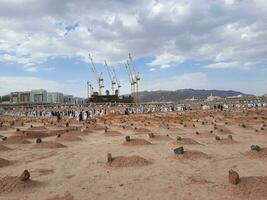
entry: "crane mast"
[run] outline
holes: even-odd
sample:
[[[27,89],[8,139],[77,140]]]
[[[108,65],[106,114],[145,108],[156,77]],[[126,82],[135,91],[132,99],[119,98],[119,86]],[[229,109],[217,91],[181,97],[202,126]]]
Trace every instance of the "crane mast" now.
[[[140,75],[138,71],[137,74],[133,64],[133,60],[131,55],[129,52],[129,62],[127,59],[127,62],[129,66],[130,70],[134,71],[133,72],[134,86],[134,99],[135,97],[137,104],[139,100],[139,82],[141,78],[140,79]]]
[[[102,95],[102,88],[104,88],[104,80],[102,76],[102,74],[101,72],[99,76],[98,74],[92,58],[90,54],[89,53],[89,58],[91,61],[92,67],[92,71],[95,73],[97,82],[98,82],[99,91],[99,95]]]
[[[90,98],[93,93],[93,88],[89,81],[87,81],[87,92],[88,100]]]
[[[106,61],[107,60],[104,60],[105,66],[108,72],[109,77],[111,82],[111,88],[112,94],[115,94],[114,87],[116,83],[114,79],[115,79],[114,76],[112,76],[110,69]]]
[[[118,80],[116,72],[114,67],[112,67],[113,72],[114,76],[118,89],[118,94],[121,94],[119,93],[120,91],[121,85],[119,80]]]
[[[131,93],[134,98],[135,96],[135,81],[134,77],[130,68],[129,62],[127,61],[125,65],[129,78],[131,86]]]

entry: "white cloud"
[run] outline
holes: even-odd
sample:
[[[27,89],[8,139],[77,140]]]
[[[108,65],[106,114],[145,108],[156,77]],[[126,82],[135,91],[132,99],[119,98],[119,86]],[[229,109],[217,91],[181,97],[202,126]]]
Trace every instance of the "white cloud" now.
[[[207,75],[204,73],[199,72],[197,73],[186,73],[182,75],[167,77],[162,78],[156,81],[146,82],[142,85],[144,85],[142,89],[145,90],[170,90],[185,89],[190,88],[195,89],[199,89],[208,88],[209,86],[209,81]]]
[[[34,89],[46,89],[49,91],[54,91],[60,89],[60,84],[54,81],[49,80],[45,80],[35,77],[21,77],[13,76],[11,77],[0,77],[0,95],[4,95],[15,91],[26,91]]]
[[[85,84],[81,86],[80,85],[76,85],[76,80],[68,80],[64,82],[59,82],[51,80],[43,79],[37,77],[31,76],[0,76],[0,96],[3,95],[9,94],[10,92],[19,91],[29,91],[33,89],[44,89],[48,91],[49,92],[62,92],[65,94],[69,94],[80,97],[86,97],[86,86]]]
[[[97,1],[88,0],[64,1],[40,0],[36,1],[31,0],[9,1],[0,1],[0,60],[6,62],[15,62],[23,66],[31,63],[37,66],[51,58],[60,57],[75,57],[87,61],[87,53],[91,52],[94,56],[95,60],[99,62],[105,58],[111,62],[118,62],[125,60],[128,52],[132,52],[135,57],[152,56],[157,58],[149,66],[165,68],[192,59],[212,60],[218,62],[238,62],[242,63],[260,61],[266,58],[267,47],[264,42],[267,38],[267,30],[265,21],[267,20],[267,2],[263,0],[240,1],[236,0],[196,0],[190,1],[182,0],[112,1],[101,0]],[[79,24],[75,29],[70,30],[66,29],[72,24]],[[251,12],[243,12],[247,9]]]
[[[251,61],[246,62],[242,63],[244,62],[233,61],[235,62],[220,62],[211,64],[204,66],[204,68],[211,69],[233,69],[231,68],[240,69],[248,70],[250,69],[258,63],[256,62],[249,62]]]
[[[239,62],[221,62],[217,63],[211,64],[205,66],[205,68],[212,69],[220,69],[235,68],[239,68],[243,65]]]
[[[167,68],[171,67],[171,64],[178,64],[183,62],[184,60],[185,59],[180,56],[176,55],[175,55],[169,53],[165,53],[161,54],[162,55],[156,57],[156,59],[155,59],[151,62],[146,65],[148,65],[152,67],[160,66],[161,69]]]

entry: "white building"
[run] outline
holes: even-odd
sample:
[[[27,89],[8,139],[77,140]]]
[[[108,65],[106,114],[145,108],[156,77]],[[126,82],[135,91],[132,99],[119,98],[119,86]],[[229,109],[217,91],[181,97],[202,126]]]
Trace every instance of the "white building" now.
[[[74,98],[72,95],[64,95],[64,103],[67,104],[74,104],[75,103]]]
[[[212,101],[221,99],[221,97],[217,96],[213,96],[211,92],[211,95],[207,97],[207,101]]]
[[[33,102],[43,103],[47,102],[47,91],[43,89],[38,89],[40,90],[31,90],[30,95],[30,101]]]
[[[50,103],[63,104],[64,102],[64,97],[63,93],[55,92],[50,92],[49,91],[48,96],[47,100],[49,104]]]
[[[74,97],[74,103],[77,105],[81,105],[85,103],[85,99],[78,97]]]

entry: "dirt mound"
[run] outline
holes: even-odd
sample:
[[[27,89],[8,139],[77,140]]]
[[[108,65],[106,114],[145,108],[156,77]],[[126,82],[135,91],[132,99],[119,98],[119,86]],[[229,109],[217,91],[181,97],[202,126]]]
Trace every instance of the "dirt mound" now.
[[[3,167],[10,165],[10,161],[6,160],[2,158],[0,158],[0,168]]]
[[[31,127],[26,130],[28,131],[45,131],[48,129],[46,127],[42,126],[38,126],[34,127]]]
[[[85,134],[94,133],[94,131],[89,128],[85,128],[81,129],[81,133],[82,132]]]
[[[83,132],[78,130],[79,131],[69,131],[65,132],[67,131],[60,133],[61,135],[66,134],[72,135],[75,136],[85,136],[89,134],[87,132]]]
[[[134,129],[134,132],[137,134],[146,134],[151,132],[149,129],[145,128],[138,128]]]
[[[149,164],[151,163],[147,160],[139,156],[128,156],[130,157],[122,156],[117,156],[119,157],[114,157],[111,162],[108,162],[107,165],[113,167],[127,167],[140,166],[144,166]]]
[[[0,144],[0,151],[4,151],[11,150],[11,149],[5,146]]]
[[[229,131],[231,130],[224,126],[217,126],[215,130],[214,129],[214,133],[218,134],[225,135],[233,134],[232,131]]]
[[[59,137],[59,140],[68,141],[81,141],[83,140],[79,137],[73,134],[69,133],[66,133],[62,135]]]
[[[222,138],[224,139],[216,140],[217,145],[218,144],[231,144],[238,143],[234,140],[229,138]]]
[[[75,126],[68,126],[70,127],[66,127],[65,130],[70,131],[78,131],[82,128]]]
[[[8,144],[28,144],[32,143],[27,140],[22,136],[11,136],[7,138],[8,139],[4,141],[1,143]]]
[[[41,131],[37,130],[30,130],[32,131],[26,130],[28,131],[23,132],[23,134],[25,137],[26,138],[39,138],[48,137],[50,136],[48,132]]]
[[[225,192],[230,193],[233,197],[243,199],[249,199],[262,200],[266,200],[267,194],[267,189],[266,191],[267,185],[267,177],[257,176],[259,177],[253,176],[251,177],[241,177],[240,180],[239,184],[235,185],[228,185],[224,186]]]
[[[121,136],[122,134],[118,131],[113,131],[109,130],[103,134],[106,136]]]
[[[98,131],[103,130],[106,128],[104,126],[96,125],[92,126],[88,126],[90,127],[88,129],[92,131]]]
[[[67,146],[64,145],[56,142],[50,141],[44,141],[46,142],[42,142],[34,145],[33,148],[52,148],[50,149],[59,148],[63,148]]]
[[[214,132],[206,131],[203,132],[197,131],[198,134],[195,133],[197,136],[205,138],[212,137],[216,136],[212,133]]]
[[[52,169],[36,169],[32,172],[38,174],[40,176],[41,176],[53,173],[55,171]]]
[[[173,142],[173,144],[178,145],[197,145],[201,144],[197,142],[191,138],[181,138],[181,140],[177,140]]]
[[[128,142],[126,142],[126,141],[122,144],[128,146],[132,146],[147,145],[151,145],[153,144],[148,141],[144,139],[132,139]]]
[[[0,131],[5,131],[9,129],[6,127],[0,127]]]
[[[183,128],[195,129],[196,127],[196,125],[192,123],[184,123],[183,126]]]
[[[150,137],[149,139],[159,141],[168,141],[173,140],[170,136],[166,135],[154,135],[154,137]]]
[[[21,181],[19,177],[13,176],[6,176],[2,178],[0,178],[0,194],[6,193],[17,192],[21,192],[25,190],[25,189],[29,189],[37,185],[37,182],[31,180],[25,181]]]
[[[206,159],[210,158],[210,156],[202,152],[198,151],[186,151],[182,154],[176,155],[177,158],[182,159],[191,160]]]
[[[175,132],[179,132],[184,131],[180,128],[176,127],[171,127],[167,130],[170,131]]]
[[[69,193],[67,193],[63,196],[61,196],[57,195],[51,198],[47,199],[48,200],[74,200],[74,197]]]
[[[251,159],[254,159],[267,158],[267,148],[263,148],[259,151],[249,151],[244,153],[245,156]]]

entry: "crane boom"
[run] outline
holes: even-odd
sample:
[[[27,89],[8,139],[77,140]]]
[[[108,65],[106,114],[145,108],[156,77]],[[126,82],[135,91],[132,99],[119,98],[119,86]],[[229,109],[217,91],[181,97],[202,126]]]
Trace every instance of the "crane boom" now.
[[[104,79],[102,78],[102,74],[101,72],[99,76],[98,74],[95,66],[91,55],[89,53],[88,56],[89,54],[89,58],[91,61],[92,67],[92,71],[95,73],[97,82],[98,82],[99,92],[100,95],[102,95],[102,88],[104,88]]]
[[[118,79],[116,72],[114,67],[112,68],[114,75],[114,77],[118,87],[118,89],[121,87],[120,82]]]
[[[92,58],[90,54],[88,54],[89,56],[89,58],[91,62],[92,66],[92,70],[95,74],[97,78],[99,77],[95,66]]]
[[[105,66],[108,72],[109,77],[112,83],[114,81],[112,76],[108,65],[106,61],[107,60],[104,60]]]
[[[105,66],[108,72],[111,83],[111,86],[112,94],[115,94],[114,90],[114,86],[116,83],[113,76],[112,75],[109,67],[106,61],[107,60],[104,60]]]
[[[139,91],[138,93],[139,88],[139,84],[140,78],[139,71],[137,74],[135,68],[133,64],[133,60],[131,55],[129,52],[129,60],[127,60],[127,63],[130,69],[130,72],[132,69],[132,74],[134,81],[133,80],[134,86],[133,85],[134,91],[134,98],[135,98],[137,103],[138,103],[139,95]]]

